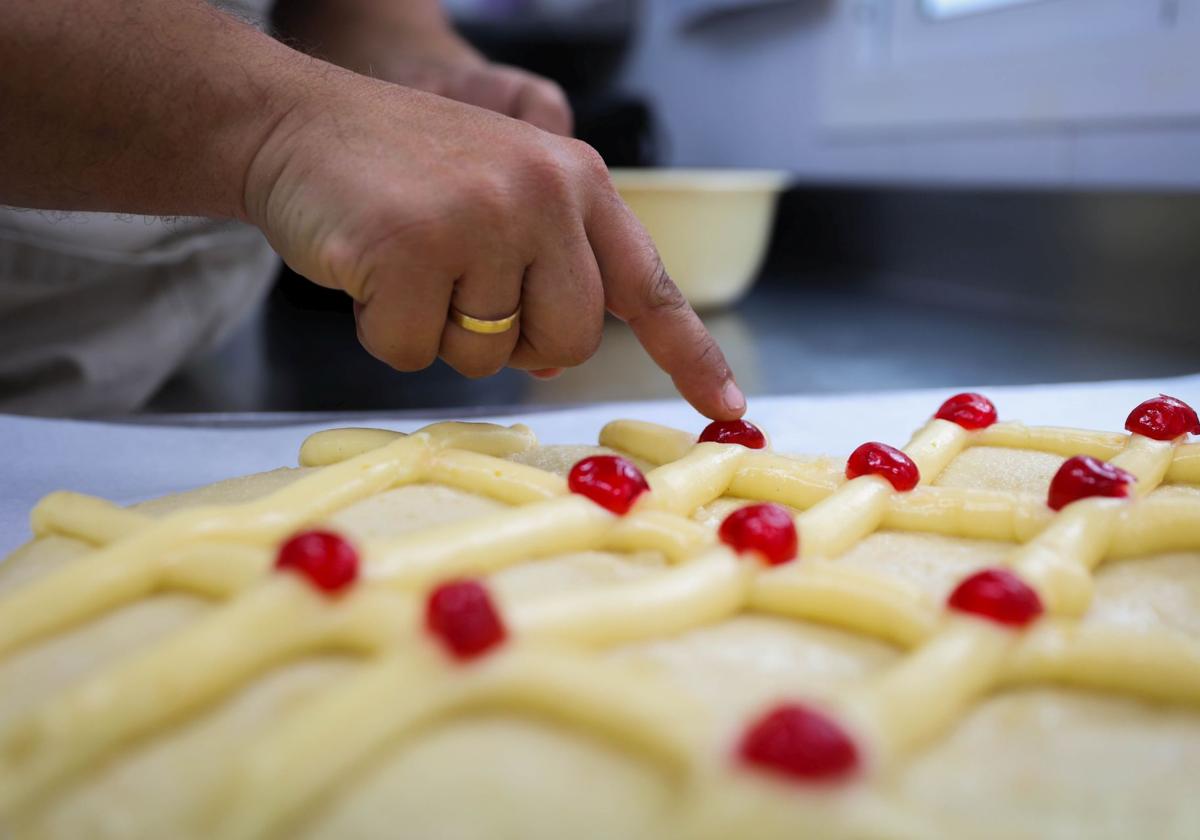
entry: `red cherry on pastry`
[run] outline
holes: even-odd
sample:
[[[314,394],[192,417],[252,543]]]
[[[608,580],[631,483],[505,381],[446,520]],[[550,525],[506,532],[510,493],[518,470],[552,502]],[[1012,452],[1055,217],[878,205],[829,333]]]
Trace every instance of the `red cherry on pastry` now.
[[[1141,403],[1131,412],[1126,421],[1125,427],[1128,431],[1161,441],[1173,440],[1185,434],[1200,434],[1200,419],[1194,409],[1179,399],[1164,394]]]
[[[997,412],[993,403],[981,394],[968,392],[955,395],[944,402],[934,417],[952,422],[967,430],[976,430],[988,427],[997,421]]]
[[[761,449],[765,447],[766,443],[765,435],[758,427],[744,420],[715,421],[709,424],[701,433],[699,437],[699,442],[713,442],[727,444],[737,444],[752,449]]]
[[[768,565],[780,565],[793,559],[797,556],[798,538],[794,522],[790,513],[780,505],[769,503],[760,503],[740,508],[725,518],[718,531],[719,539],[740,554],[748,552],[757,552]]]
[[[1002,624],[1018,627],[1025,626],[1043,613],[1043,606],[1037,593],[1013,573],[1003,569],[988,569],[976,573],[962,581],[949,596],[948,604],[952,609],[981,616]]]
[[[800,704],[784,704],[771,710],[751,726],[744,734],[739,747],[739,755],[747,763],[773,772],[806,781],[829,781],[844,777],[858,766],[858,752],[854,743],[838,724],[821,714]]]
[[[441,640],[448,650],[457,658],[464,661],[478,657],[506,639],[506,630],[486,588],[476,580],[452,581],[438,586],[430,595],[427,603],[426,620],[428,630]]]
[[[276,569],[300,572],[317,588],[328,593],[335,593],[344,589],[354,582],[358,573],[359,560],[357,552],[349,542],[338,534],[322,531],[308,531],[293,536],[281,546],[276,559]]]
[[[598,455],[585,458],[574,465],[567,478],[570,491],[584,496],[618,516],[627,513],[641,494],[650,489],[640,470],[625,458],[608,455]]]
[[[1125,470],[1090,456],[1075,456],[1065,461],[1052,479],[1049,487],[1048,506],[1054,510],[1059,510],[1077,500],[1090,497],[1128,497],[1137,478]]]
[[[886,478],[897,491],[908,491],[916,487],[920,479],[919,471],[915,463],[903,452],[893,447],[877,442],[868,442],[857,448],[849,457],[846,469],[846,478],[853,479],[864,475],[875,474]]]

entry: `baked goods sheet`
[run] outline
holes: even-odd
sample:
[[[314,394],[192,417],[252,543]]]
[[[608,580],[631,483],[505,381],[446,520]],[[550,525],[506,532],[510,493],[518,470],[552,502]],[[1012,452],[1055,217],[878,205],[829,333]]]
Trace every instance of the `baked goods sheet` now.
[[[391,421],[385,416],[329,422],[262,425],[263,416],[248,428],[205,428],[39,419],[0,415],[0,436],[6,456],[0,461],[0,558],[29,538],[29,510],[44,494],[63,489],[97,495],[125,505],[237,476],[295,464],[301,442],[312,432],[341,425],[367,425],[411,431],[433,420],[409,415]],[[751,400],[748,418],[766,430],[776,451],[843,455],[867,439],[902,445],[948,395],[964,390],[981,390],[996,402],[1001,417],[1038,425],[1058,425],[1117,431],[1135,404],[1163,392],[1200,407],[1200,374],[1166,379],[1054,385],[966,387],[837,395],[757,397]],[[603,424],[615,418],[636,418],[699,431],[707,422],[681,401],[594,404],[575,408],[504,413],[470,419],[510,424],[520,422],[530,425],[543,443],[594,443]]]

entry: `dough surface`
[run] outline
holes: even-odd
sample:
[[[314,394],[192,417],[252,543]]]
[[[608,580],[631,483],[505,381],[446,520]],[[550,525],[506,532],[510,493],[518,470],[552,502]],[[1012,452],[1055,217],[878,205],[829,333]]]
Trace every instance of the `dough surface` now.
[[[1125,459],[1159,480],[1141,499],[1081,510],[1079,530],[1106,534],[1094,561],[1067,541],[1060,560],[1083,570],[1045,573],[1022,553],[1065,521],[1043,508],[1049,481],[1067,454],[991,444],[988,437],[932,420],[907,447],[929,480],[909,497],[840,476],[827,459],[791,461],[640,424],[611,424],[598,447],[539,447],[526,432],[449,424],[389,442],[346,435],[306,443],[306,466],[236,479],[120,512],[93,500],[51,497],[34,516],[41,535],[0,563],[0,790],[0,825],[16,838],[405,837],[439,840],[508,838],[903,837],[946,838],[1195,838],[1200,826],[1200,496],[1196,484],[1164,477],[1182,445],[1149,447],[1131,438]],[[859,745],[864,765],[845,782],[805,784],[744,765],[735,749],[749,723],[780,702],[800,702],[839,720]],[[363,578],[343,597],[316,596],[298,576],[272,572],[277,502],[289,489],[331,494],[322,509],[298,514],[297,525],[335,530],[363,550]],[[427,636],[421,613],[427,589],[448,577],[480,579],[502,609],[510,638],[479,664],[454,662]],[[1023,632],[947,613],[942,605],[957,582],[985,567],[1017,568],[1043,594],[1048,614]],[[797,561],[769,570],[717,543],[714,526],[749,497],[776,500],[796,511],[802,550]],[[616,451],[629,456],[651,477],[651,500],[620,521],[567,492],[563,476],[579,458]],[[113,561],[154,570],[117,586],[86,565],[109,551]],[[215,527],[184,519],[257,506],[265,513]],[[158,525],[173,535],[145,550],[124,548]],[[970,652],[955,665],[932,655],[956,639]],[[52,613],[43,633],[3,617]],[[976,513],[984,499],[1000,499],[1009,518]],[[377,483],[357,494],[336,495],[357,479]],[[373,474],[389,450],[401,466]],[[897,675],[912,673],[922,687],[914,695]]]

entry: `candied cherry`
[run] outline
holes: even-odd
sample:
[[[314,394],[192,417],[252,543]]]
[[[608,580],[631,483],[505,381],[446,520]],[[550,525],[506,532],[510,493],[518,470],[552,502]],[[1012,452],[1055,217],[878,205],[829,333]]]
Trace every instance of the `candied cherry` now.
[[[353,583],[358,576],[359,558],[356,550],[346,539],[335,533],[324,531],[309,531],[294,535],[280,547],[275,564],[277,569],[298,572],[307,578],[316,588],[331,594],[339,592]]]
[[[838,724],[824,715],[801,704],[788,703],[770,710],[744,733],[738,751],[744,762],[769,771],[805,781],[831,781],[845,777],[857,768],[860,759],[855,743]]]
[[[572,492],[582,495],[615,514],[623,515],[628,512],[641,494],[649,490],[649,486],[640,470],[628,460],[619,456],[598,455],[585,458],[574,465],[568,476],[568,486]]]
[[[864,475],[875,474],[886,478],[896,490],[902,492],[911,490],[919,484],[920,477],[918,468],[908,455],[900,450],[882,443],[868,442],[857,448],[849,457],[846,468],[846,478],[853,479]]]
[[[1023,627],[1039,617],[1044,611],[1039,595],[1015,574],[1004,569],[986,569],[964,579],[953,591],[948,599],[948,606],[958,611],[978,615],[1002,624],[1017,627]]]
[[[479,582],[472,580],[460,580],[442,584],[433,590],[427,601],[426,622],[428,630],[440,640],[454,657],[464,661],[476,658],[504,641],[507,635],[504,625],[487,589]]]
[[[780,505],[771,503],[761,503],[746,506],[732,512],[721,524],[718,533],[719,539],[739,553],[757,552],[768,565],[780,565],[797,557],[798,537],[792,515]]]
[[[967,392],[958,394],[947,399],[938,410],[934,417],[952,422],[967,430],[977,430],[989,427],[997,421],[997,412],[995,406],[989,399],[978,393]]]
[[[1075,456],[1064,462],[1051,481],[1048,494],[1048,506],[1054,510],[1059,510],[1077,500],[1090,497],[1128,497],[1136,480],[1132,474],[1118,467],[1090,456]]]
[[[1163,441],[1173,440],[1185,434],[1200,434],[1200,419],[1193,408],[1179,399],[1164,394],[1141,403],[1131,412],[1126,421],[1125,428],[1132,433]]]
[[[764,434],[759,428],[745,420],[712,421],[699,435],[699,442],[713,442],[727,444],[738,444],[750,449],[763,449],[766,445],[766,439]]]

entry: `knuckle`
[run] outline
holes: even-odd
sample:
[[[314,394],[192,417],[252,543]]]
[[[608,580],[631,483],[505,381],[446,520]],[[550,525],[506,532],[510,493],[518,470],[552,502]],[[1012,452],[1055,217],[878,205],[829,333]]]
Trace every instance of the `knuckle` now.
[[[537,78],[530,81],[530,90],[531,96],[546,107],[556,111],[566,110],[569,106],[567,97],[563,89],[556,83],[547,79]]]
[[[475,358],[463,358],[461,359],[447,359],[448,363],[460,374],[469,379],[480,379],[495,375],[504,367],[503,361],[497,359]]]
[[[402,372],[414,372],[424,370],[433,364],[437,357],[435,351],[428,351],[404,349],[389,353],[385,361],[396,370]]]
[[[570,168],[557,156],[552,154],[544,154],[537,157],[529,164],[529,175],[534,187],[542,197],[564,199],[571,195],[573,178]]]
[[[485,178],[479,180],[475,187],[471,202],[474,212],[478,214],[489,224],[504,224],[511,219],[511,203],[510,191],[505,183],[498,179]]]
[[[552,367],[573,367],[584,363],[597,353],[602,341],[602,315],[599,318],[582,323],[573,324],[570,332],[560,337],[551,355]]]
[[[716,365],[720,366],[727,375],[728,371],[723,354],[716,342],[711,336],[707,336],[702,342],[693,365],[698,368],[706,368]]]
[[[671,278],[660,258],[656,256],[654,260],[654,264],[646,284],[646,304],[649,309],[658,314],[671,314],[687,310],[689,305],[677,286]]]
[[[586,177],[593,181],[608,183],[610,179],[608,167],[600,153],[592,146],[582,141],[572,139],[571,144],[577,164]]]
[[[504,104],[505,113],[511,112],[522,94],[528,86],[528,77],[524,72],[516,68],[502,65],[491,65],[484,71],[497,96]]]
[[[568,98],[562,86],[552,80],[543,78],[538,78],[536,82],[539,92],[545,99],[558,106],[566,106],[568,103]]]
[[[367,331],[359,329],[359,341],[370,354],[399,372],[416,372],[429,367],[436,359],[436,349],[377,341]]]
[[[361,283],[358,277],[362,260],[361,250],[357,248],[351,240],[342,236],[330,236],[321,241],[317,247],[314,259],[314,276],[309,278],[321,284],[343,289],[357,299],[362,299],[360,289]]]
[[[579,341],[574,341],[559,348],[551,357],[552,362],[551,367],[574,367],[584,363],[593,356],[598,347]]]
[[[576,352],[577,360],[572,364],[580,364],[586,361],[596,354],[600,347],[602,339],[602,332],[599,327],[594,330],[589,330],[586,334],[582,336],[576,347]]]

